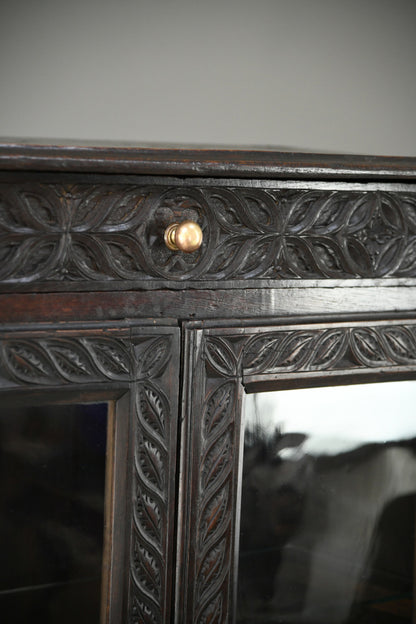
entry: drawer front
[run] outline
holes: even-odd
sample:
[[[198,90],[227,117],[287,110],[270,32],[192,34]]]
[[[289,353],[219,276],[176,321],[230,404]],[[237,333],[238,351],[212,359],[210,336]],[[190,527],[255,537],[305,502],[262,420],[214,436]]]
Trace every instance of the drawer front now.
[[[359,184],[336,182],[290,182],[243,180],[194,180],[109,176],[84,176],[73,174],[52,177],[39,174],[37,178],[10,173],[0,185],[0,291],[38,291],[147,289],[164,288],[237,288],[304,284],[304,280],[408,279],[416,277],[416,192],[411,184]],[[169,225],[187,220],[197,223],[203,232],[202,246],[189,253],[169,249],[165,243],[164,234]]]

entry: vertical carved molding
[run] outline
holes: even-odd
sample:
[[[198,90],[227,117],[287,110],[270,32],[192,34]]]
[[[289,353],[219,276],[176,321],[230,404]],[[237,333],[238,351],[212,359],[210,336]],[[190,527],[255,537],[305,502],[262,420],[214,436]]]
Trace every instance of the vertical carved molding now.
[[[134,624],[161,624],[170,621],[171,588],[173,560],[173,508],[176,461],[177,383],[172,386],[172,378],[177,382],[178,364],[172,357],[174,348],[177,355],[178,344],[171,334],[155,337],[134,337],[135,378],[132,395],[133,430],[132,523],[130,546],[129,623]]]
[[[189,499],[188,514],[184,518],[182,529],[184,538],[183,549],[184,557],[179,566],[179,592],[180,611],[177,620],[197,624],[221,624],[229,621],[229,608],[233,600],[233,589],[231,585],[235,538],[234,512],[236,504],[236,482],[234,478],[237,470],[241,389],[238,358],[233,349],[220,341],[206,339],[202,332],[189,332],[188,337],[192,353],[185,353],[185,377],[188,381],[189,400],[186,410],[188,440],[184,440],[183,451],[189,480],[183,496]],[[190,558],[185,555],[189,550]]]

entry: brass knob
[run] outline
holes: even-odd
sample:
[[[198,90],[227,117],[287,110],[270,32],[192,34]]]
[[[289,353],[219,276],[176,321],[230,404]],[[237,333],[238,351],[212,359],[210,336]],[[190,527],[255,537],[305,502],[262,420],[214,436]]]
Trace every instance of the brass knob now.
[[[170,250],[177,251],[181,251],[187,253],[195,252],[202,245],[203,234],[199,224],[188,220],[181,223],[173,223],[166,228],[164,235],[164,239],[167,246]]]

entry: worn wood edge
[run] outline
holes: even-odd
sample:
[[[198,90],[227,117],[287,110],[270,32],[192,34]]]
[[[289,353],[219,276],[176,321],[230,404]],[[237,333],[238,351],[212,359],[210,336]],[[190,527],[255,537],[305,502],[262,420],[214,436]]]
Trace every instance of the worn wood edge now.
[[[114,280],[91,282],[62,282],[54,281],[18,283],[10,282],[0,283],[0,294],[18,294],[41,293],[50,294],[67,292],[73,288],[78,292],[97,293],[101,292],[118,291],[128,292],[166,290],[178,291],[190,290],[188,291],[233,290],[271,289],[277,290],[320,288],[324,289],[345,288],[416,287],[416,281],[415,277],[367,278],[352,277],[339,279],[264,279],[216,280],[212,279],[198,280],[185,279],[181,280],[152,279],[146,280]]]
[[[416,179],[416,157],[294,153],[265,150],[212,149],[129,147],[106,147],[92,146],[23,144],[3,142],[0,146],[0,169],[10,170],[145,174],[190,176],[209,175],[216,177],[238,177],[318,179],[350,178],[361,179]]]

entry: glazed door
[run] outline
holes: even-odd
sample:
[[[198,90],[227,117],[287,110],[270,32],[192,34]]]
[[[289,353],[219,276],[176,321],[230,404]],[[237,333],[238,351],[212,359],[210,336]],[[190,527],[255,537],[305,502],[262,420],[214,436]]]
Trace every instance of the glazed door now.
[[[184,555],[179,565],[177,622],[195,623],[210,621],[236,624],[281,622],[334,623],[413,621],[416,472],[416,429],[414,413],[416,394],[416,323],[411,319],[330,322],[323,317],[320,322],[293,325],[283,320],[237,327],[189,325],[186,330],[186,359],[190,376],[185,385],[184,455],[190,459],[183,472],[183,514],[180,524]]]
[[[179,330],[175,328],[115,323],[93,324],[58,327],[14,327],[2,332],[0,370],[2,410],[0,416],[1,525],[2,561],[0,581],[0,617],[11,624],[69,622],[110,624],[170,621],[173,577],[175,493],[179,364]]]
[[[280,622],[315,622],[334,624],[413,622],[416,506],[416,380],[261,392],[247,395],[244,410],[244,436],[236,622],[240,624]]]

